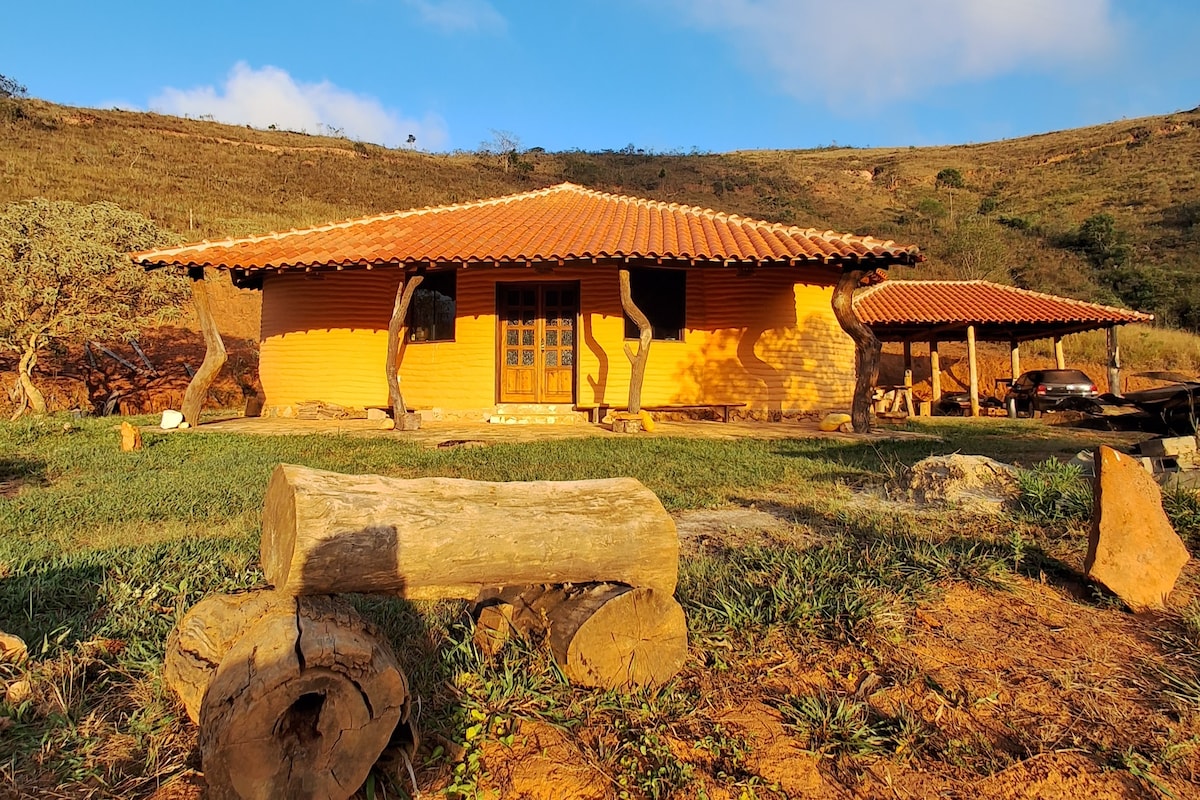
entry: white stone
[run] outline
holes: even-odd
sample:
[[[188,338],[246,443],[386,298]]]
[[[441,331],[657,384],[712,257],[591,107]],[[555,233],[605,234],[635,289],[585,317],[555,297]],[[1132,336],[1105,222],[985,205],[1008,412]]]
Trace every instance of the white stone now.
[[[368,421],[381,421],[388,417],[387,413],[384,409],[378,408],[368,408],[366,411]]]
[[[169,430],[177,428],[185,421],[182,413],[173,409],[165,409],[162,413],[160,428],[164,430]]]

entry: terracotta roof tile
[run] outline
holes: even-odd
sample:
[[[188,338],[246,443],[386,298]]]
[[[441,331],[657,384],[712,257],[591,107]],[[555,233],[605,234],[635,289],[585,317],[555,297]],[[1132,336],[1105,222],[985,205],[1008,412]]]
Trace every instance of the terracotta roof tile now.
[[[871,325],[1001,323],[1127,323],[1152,321],[1152,315],[1025,290],[984,281],[940,281],[886,280],[865,290],[854,299],[855,312],[864,323]]]
[[[535,191],[467,203],[410,210],[279,233],[135,253],[132,259],[148,268],[208,266],[249,271],[321,266],[411,263],[514,262],[628,257],[711,262],[783,263],[794,261],[854,261],[865,258],[879,266],[922,260],[918,248],[873,238],[793,227],[662,202],[604,193],[566,183]]]

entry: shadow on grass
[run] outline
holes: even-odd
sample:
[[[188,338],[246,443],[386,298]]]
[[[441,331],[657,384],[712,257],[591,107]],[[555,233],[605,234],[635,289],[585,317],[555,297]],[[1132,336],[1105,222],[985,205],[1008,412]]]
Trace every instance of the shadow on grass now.
[[[47,464],[42,458],[21,457],[0,457],[0,499],[12,497],[16,495],[23,486],[44,486],[49,483],[47,475]]]

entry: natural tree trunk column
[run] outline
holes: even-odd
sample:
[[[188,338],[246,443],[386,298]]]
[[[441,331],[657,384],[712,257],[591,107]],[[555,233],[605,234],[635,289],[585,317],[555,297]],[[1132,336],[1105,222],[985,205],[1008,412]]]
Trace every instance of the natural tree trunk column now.
[[[1065,359],[1062,338],[1057,336],[1053,338],[1053,342],[1056,366],[1057,369],[1065,369]]]
[[[1014,340],[1010,344],[1010,355],[1011,377],[1012,382],[1014,385],[1021,373],[1021,368],[1020,345],[1018,341]]]
[[[413,293],[423,281],[423,275],[413,275],[406,280],[403,276],[397,289],[392,315],[389,322],[387,352],[386,375],[389,392],[389,402],[392,406],[393,418],[398,428],[404,429],[407,416],[407,409],[399,385],[397,360],[399,352],[399,338]]]
[[[623,310],[633,320],[639,331],[639,348],[636,356],[627,343],[624,348],[625,353],[631,364],[631,374],[628,399],[628,410],[632,415],[641,411],[641,395],[653,333],[649,320],[633,301],[631,289],[630,272],[626,269],[619,269],[620,295]]]
[[[226,360],[227,356],[224,344],[218,331],[211,307],[203,268],[192,268],[187,272],[192,282],[192,293],[193,305],[196,310],[206,347],[206,352],[202,364],[188,384],[181,409],[184,418],[190,426],[195,427],[200,423],[201,411],[209,389]]]
[[[869,270],[859,265],[851,269],[844,270],[833,292],[832,309],[842,328],[855,343],[855,369],[856,379],[851,412],[852,424],[855,432],[864,433],[870,431],[870,410],[871,396],[878,374],[881,346],[871,329],[859,320],[853,308],[853,293]]]

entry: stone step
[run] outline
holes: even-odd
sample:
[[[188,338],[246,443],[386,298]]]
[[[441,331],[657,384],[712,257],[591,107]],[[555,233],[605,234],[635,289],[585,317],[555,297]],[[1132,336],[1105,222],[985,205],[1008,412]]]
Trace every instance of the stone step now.
[[[496,414],[489,417],[487,421],[491,424],[503,424],[570,425],[585,424],[589,421],[585,413],[572,411],[564,414],[546,415],[528,415]]]

